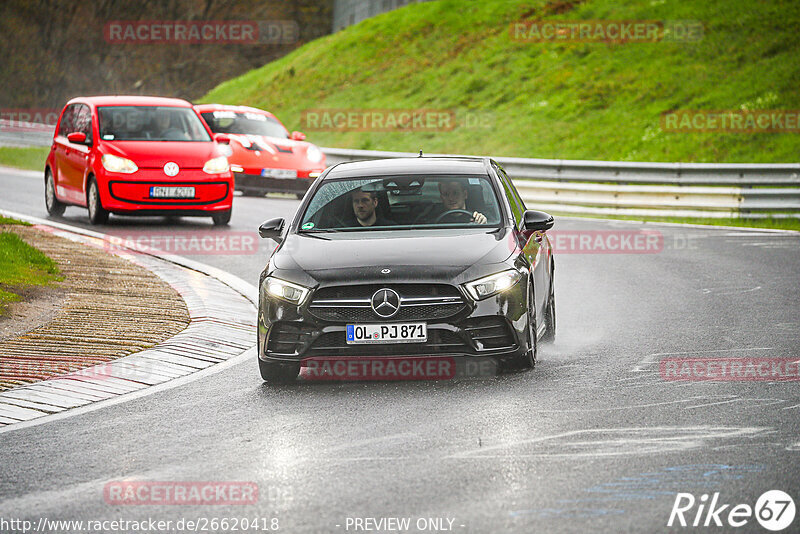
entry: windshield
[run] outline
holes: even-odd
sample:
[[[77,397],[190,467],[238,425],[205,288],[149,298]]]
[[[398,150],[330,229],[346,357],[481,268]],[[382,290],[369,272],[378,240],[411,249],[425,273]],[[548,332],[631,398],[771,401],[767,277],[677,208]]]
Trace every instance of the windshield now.
[[[499,204],[494,190],[487,176],[408,176],[374,177],[368,178],[330,181],[322,184],[311,199],[301,220],[299,232],[364,230],[374,228],[440,228],[466,226],[498,226],[501,220]]]
[[[101,139],[108,141],[211,141],[209,134],[193,109],[189,108],[162,106],[104,106],[98,108],[99,127]]]
[[[201,114],[203,118],[214,133],[223,133],[253,135],[257,135],[284,138],[288,138],[289,134],[282,124],[275,119],[263,114],[248,112],[215,111],[213,112],[205,112]]]

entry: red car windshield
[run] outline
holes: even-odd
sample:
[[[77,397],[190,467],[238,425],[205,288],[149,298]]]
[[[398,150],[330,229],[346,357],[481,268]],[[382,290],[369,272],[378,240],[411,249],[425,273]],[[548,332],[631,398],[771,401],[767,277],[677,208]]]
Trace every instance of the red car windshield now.
[[[225,111],[201,112],[203,118],[214,133],[220,133],[254,135],[282,138],[288,138],[289,135],[287,131],[279,121],[266,115],[258,113]]]
[[[195,112],[189,108],[161,106],[104,106],[98,108],[100,138],[107,141],[211,141],[210,136]]]

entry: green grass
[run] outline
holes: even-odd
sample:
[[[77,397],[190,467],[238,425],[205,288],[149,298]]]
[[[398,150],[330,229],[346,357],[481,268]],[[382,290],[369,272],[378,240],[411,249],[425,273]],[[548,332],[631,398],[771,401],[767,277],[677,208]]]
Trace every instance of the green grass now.
[[[7,217],[3,216],[0,216],[0,225],[12,225],[27,226],[31,226],[31,224],[27,222]]]
[[[574,214],[553,212],[557,216],[598,218],[649,222],[661,222],[685,224],[742,227],[776,229],[800,231],[800,218],[771,218],[757,219],[735,218],[716,218],[712,219],[696,218],[664,217],[640,217],[617,215],[594,216],[590,215],[578,215]]]
[[[800,1],[708,0],[696,3],[667,0],[579,0],[550,2],[523,0],[440,0],[408,6],[364,21],[335,34],[313,41],[282,58],[217,86],[201,101],[256,106],[275,112],[290,129],[302,129],[302,110],[321,109],[426,108],[454,110],[461,121],[469,114],[488,120],[484,127],[462,125],[449,132],[329,132],[306,130],[310,140],[327,147],[437,152],[547,158],[635,161],[727,162],[795,162],[800,152],[800,134],[782,133],[736,134],[663,132],[659,115],[670,110],[800,109],[800,39],[795,38],[800,20]],[[512,41],[508,25],[514,21],[543,19],[698,20],[704,24],[704,39],[693,43],[668,42],[613,44],[589,43],[535,43]]]
[[[49,147],[0,147],[0,165],[19,168],[29,170],[36,170],[43,171],[45,165],[45,161],[49,151]]]
[[[7,313],[9,303],[21,300],[21,295],[26,289],[36,286],[43,286],[60,279],[58,265],[40,251],[24,242],[17,234],[3,231],[0,235],[0,315]],[[2,224],[10,224],[3,220]]]

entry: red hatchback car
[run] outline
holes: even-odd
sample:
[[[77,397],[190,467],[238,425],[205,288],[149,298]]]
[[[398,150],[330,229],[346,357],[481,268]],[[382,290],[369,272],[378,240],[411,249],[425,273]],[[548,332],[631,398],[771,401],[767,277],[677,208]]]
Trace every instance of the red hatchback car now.
[[[295,131],[290,134],[281,122],[269,112],[252,107],[210,104],[194,106],[213,133],[227,135],[230,139],[228,155],[235,178],[235,187],[245,195],[263,195],[270,192],[294,193],[300,199],[311,184],[326,168],[325,156],[317,146],[306,141],[303,133]]]
[[[87,206],[92,224],[106,223],[110,212],[121,215],[172,215],[212,217],[215,225],[227,225],[231,217],[234,179],[222,149],[188,101],[178,99],[134,96],[104,96],[74,99],[68,102],[60,116],[45,170],[45,200],[48,213],[60,216],[68,205]],[[217,140],[224,142],[226,136],[216,136]]]

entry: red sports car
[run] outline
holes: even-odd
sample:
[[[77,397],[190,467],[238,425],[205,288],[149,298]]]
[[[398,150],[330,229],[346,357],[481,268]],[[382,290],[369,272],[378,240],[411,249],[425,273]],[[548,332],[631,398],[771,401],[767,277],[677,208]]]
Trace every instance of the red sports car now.
[[[290,134],[281,122],[272,113],[251,107],[210,104],[194,106],[214,134],[226,134],[230,139],[229,158],[235,177],[235,187],[246,195],[262,195],[269,192],[282,192],[295,193],[300,199],[315,178],[319,176],[326,167],[325,156],[317,146],[306,141],[303,133],[295,131]]]
[[[45,170],[45,200],[48,214],[62,215],[67,205],[87,206],[92,224],[106,223],[110,212],[121,215],[171,215],[212,217],[215,225],[227,225],[231,217],[233,190],[233,176],[222,147],[214,139],[225,142],[225,136],[213,136],[189,102],[179,99],[133,96],[105,96],[74,99],[68,102],[60,116]]]

